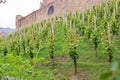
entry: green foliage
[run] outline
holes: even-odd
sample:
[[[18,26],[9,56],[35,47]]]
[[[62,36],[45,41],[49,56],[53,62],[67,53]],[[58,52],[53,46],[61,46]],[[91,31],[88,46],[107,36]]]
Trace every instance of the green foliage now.
[[[100,78],[100,80],[110,80],[110,78],[112,75],[112,73],[111,72],[107,72],[103,74],[102,74]]]
[[[101,74],[100,79],[101,80],[111,80],[109,79],[114,80],[119,80],[120,78],[120,61],[117,61],[112,64],[112,69],[111,70],[113,71],[109,72],[108,72]]]
[[[72,49],[71,48],[69,53],[72,60],[77,59],[79,55],[78,54],[76,51],[76,48]]]
[[[52,69],[54,70],[49,69],[50,63],[50,59],[54,57],[56,61],[55,62],[55,68],[59,67],[60,68],[58,65],[64,65],[65,69],[61,68],[61,70],[70,69],[69,71],[72,71],[71,67],[67,67],[69,64],[72,61],[66,62],[64,62],[60,64],[56,64],[58,58],[60,57],[60,60],[62,60],[61,57],[63,58],[68,55],[70,56],[72,60],[76,59],[80,59],[78,63],[80,63],[80,68],[89,67],[93,68],[92,67],[87,65],[91,64],[89,60],[93,61],[94,67],[98,64],[97,61],[100,62],[106,61],[106,54],[110,58],[114,60],[116,59],[112,56],[114,56],[119,53],[120,45],[119,46],[120,40],[119,42],[120,26],[120,6],[119,4],[118,6],[118,10],[116,6],[116,1],[120,4],[120,0],[115,0],[111,2],[104,3],[100,6],[95,6],[91,9],[86,10],[83,12],[69,13],[62,17],[53,17],[52,19],[41,21],[37,23],[35,23],[29,26],[16,31],[8,36],[7,40],[3,39],[5,38],[0,38],[0,76],[7,76],[28,80],[68,80],[69,76],[62,74],[59,75],[59,69]],[[99,54],[97,59],[93,57],[93,50],[94,52],[93,46],[98,49]],[[104,80],[109,79],[107,78],[114,74],[108,73],[104,74],[100,77]],[[110,37],[111,41],[109,46],[108,42],[108,23],[110,23]],[[119,80],[118,72],[119,70],[115,68],[113,72],[115,72],[114,78]],[[54,26],[54,40],[52,36],[51,25]],[[66,71],[63,72],[66,74],[71,73],[66,70]],[[82,65],[82,61],[86,63],[83,67]],[[94,16],[96,16],[96,22],[95,24]],[[94,72],[92,75],[96,76]],[[89,41],[89,44],[86,43]],[[94,28],[96,25],[96,29]],[[84,59],[82,58],[84,55]],[[58,77],[56,76],[60,76],[60,78]],[[107,65],[106,62],[105,65]]]
[[[25,77],[31,74],[27,73],[31,70],[32,70],[32,66],[30,64],[29,60],[25,60],[24,62],[20,56],[15,56],[11,54],[8,55],[4,58],[6,59],[2,59],[2,62],[4,63],[0,63],[0,76],[9,76],[21,79],[21,78],[24,79],[22,78],[26,79],[28,77]]]
[[[7,48],[5,47],[3,50],[4,56],[6,56],[8,52]]]

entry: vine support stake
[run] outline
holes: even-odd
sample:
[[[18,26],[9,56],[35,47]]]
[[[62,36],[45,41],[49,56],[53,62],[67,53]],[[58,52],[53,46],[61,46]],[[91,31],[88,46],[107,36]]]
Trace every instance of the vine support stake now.
[[[106,19],[107,15],[107,10],[108,4],[107,6],[108,1],[106,0],[105,2],[104,13],[104,19]]]
[[[110,24],[108,22],[108,44],[111,45],[110,36]]]
[[[90,17],[92,13],[91,11],[91,7],[90,9]]]
[[[82,21],[84,25],[84,12],[82,12]]]
[[[115,21],[116,18],[116,10],[114,8],[113,17]]]
[[[40,23],[38,27],[39,35],[41,32],[41,28]]]
[[[74,75],[78,74],[77,73],[77,59],[78,58],[74,57]],[[74,23],[74,48],[76,51],[76,27]]]
[[[118,0],[116,0],[116,12],[118,12]]]
[[[51,45],[51,51],[50,55],[52,60],[52,69],[54,69],[54,23],[52,23],[51,26],[51,40],[52,38]]]
[[[94,38],[95,50],[95,54],[97,58],[98,50],[98,43],[97,40],[98,42],[98,37],[96,33],[97,31],[96,22],[97,20],[95,14],[94,17]]]
[[[88,15],[88,27],[90,27],[90,15]]]
[[[72,33],[72,21],[70,19],[70,33]]]
[[[90,15],[88,15],[88,29],[91,29],[90,28]],[[88,35],[88,44],[90,44],[90,37]],[[88,33],[90,36],[89,32]],[[90,30],[88,30],[88,31],[89,31]]]
[[[32,29],[32,48],[34,44],[34,31]]]
[[[96,16],[97,18],[97,11],[98,13],[96,6],[95,8]]]
[[[108,22],[108,48],[109,46],[108,51],[109,58],[110,66],[110,70],[111,72],[112,62],[112,58],[111,47],[110,48],[111,44],[110,31],[110,24]]]
[[[95,14],[94,17],[94,28],[96,32],[97,27],[96,26],[96,19],[97,21]]]

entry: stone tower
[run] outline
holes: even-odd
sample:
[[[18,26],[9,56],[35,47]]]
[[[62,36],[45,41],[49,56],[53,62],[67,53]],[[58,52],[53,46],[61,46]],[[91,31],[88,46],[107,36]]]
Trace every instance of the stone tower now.
[[[20,15],[16,15],[16,28],[19,29],[21,25],[20,21],[22,18],[22,16]]]

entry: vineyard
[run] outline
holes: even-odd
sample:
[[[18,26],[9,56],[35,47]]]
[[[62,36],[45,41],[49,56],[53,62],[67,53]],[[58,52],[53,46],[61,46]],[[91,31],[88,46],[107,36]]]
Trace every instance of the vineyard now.
[[[114,0],[109,2],[107,0],[98,6],[95,6],[82,12],[69,13],[61,17],[54,17],[50,19],[38,22],[24,28],[22,28],[11,34],[9,36],[0,38],[0,80],[3,78],[9,77],[13,77],[20,80],[120,80],[120,73],[119,68],[116,72],[116,67],[120,68],[120,66],[117,62],[114,66],[113,63],[120,60],[120,0]],[[109,79],[110,76],[112,76],[112,79]]]

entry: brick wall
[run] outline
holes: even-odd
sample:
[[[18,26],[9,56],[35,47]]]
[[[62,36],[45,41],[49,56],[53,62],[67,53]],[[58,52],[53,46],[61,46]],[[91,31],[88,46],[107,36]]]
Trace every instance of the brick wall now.
[[[93,5],[97,5],[101,3],[103,0],[55,0],[55,1],[49,4],[48,5],[37,10],[24,17],[23,17],[19,15],[16,16],[16,28],[18,29],[25,26],[30,25],[33,23],[37,22],[44,19],[47,19],[54,16],[61,16],[69,12],[81,11],[81,12],[86,9],[92,7]],[[51,5],[55,6],[54,7],[54,13],[50,15],[48,15],[48,10]]]

